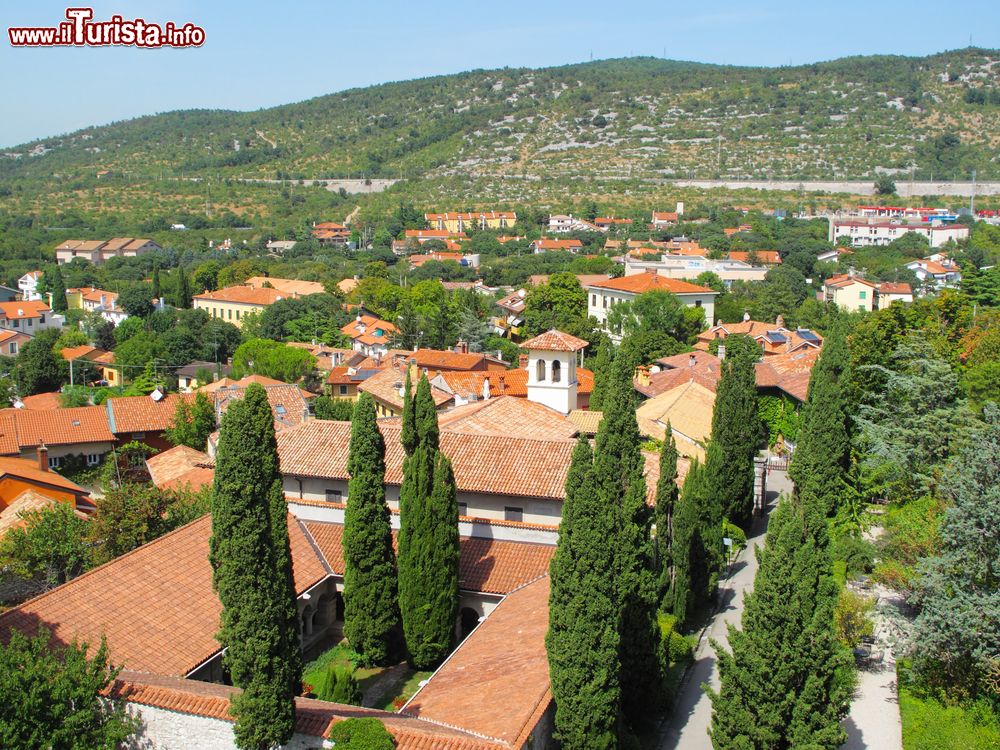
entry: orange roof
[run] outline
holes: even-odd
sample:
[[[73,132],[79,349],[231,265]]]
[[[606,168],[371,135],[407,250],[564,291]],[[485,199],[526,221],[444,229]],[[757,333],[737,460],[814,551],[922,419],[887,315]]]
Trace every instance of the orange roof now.
[[[346,719],[370,717],[380,720],[393,737],[396,750],[499,750],[501,746],[455,729],[444,727],[416,718],[374,709],[331,703],[297,696],[295,730],[298,734],[327,738],[335,724]],[[172,712],[232,722],[230,703],[232,696],[241,692],[237,687],[160,675],[123,670],[106,692],[110,698],[127,701],[133,705],[161,708]]]
[[[638,274],[611,279],[591,284],[590,287],[640,294],[653,290],[661,290],[677,294],[717,294],[713,289],[684,281],[659,275],[654,269]]]
[[[575,239],[543,239],[534,240],[533,244],[537,249],[548,250],[569,250],[582,248],[582,241]]]
[[[275,302],[293,296],[288,293],[282,292],[274,288],[254,288],[242,285],[229,287],[211,292],[206,292],[194,296],[194,300],[204,300],[240,304],[263,306],[269,305]]]
[[[555,545],[462,536],[460,540],[460,555],[459,586],[464,590],[495,594],[506,594],[546,573],[555,549]],[[315,521],[302,521],[303,525],[321,553],[330,570],[336,575],[343,575],[345,568],[342,545],[343,524]],[[393,541],[395,545],[397,532],[393,531]]]
[[[473,402],[442,413],[437,417],[441,430],[471,434],[492,434],[544,439],[566,439],[575,437],[578,432],[576,425],[562,414],[540,404],[521,398],[506,395]]]
[[[95,360],[99,357],[106,356],[109,352],[87,345],[82,345],[74,347],[67,347],[61,350],[61,356],[68,361],[74,361],[81,358],[90,360],[91,359]]]
[[[358,340],[365,344],[387,344],[392,334],[396,333],[397,329],[393,323],[378,318],[369,314],[361,314],[359,318],[341,327],[340,331],[353,340]],[[383,335],[377,335],[376,330],[381,330]]]
[[[842,288],[850,286],[855,283],[875,288],[876,284],[860,277],[847,274],[840,274],[828,278],[824,283],[825,286],[833,288]]]
[[[878,291],[882,294],[889,294],[908,295],[912,294],[912,287],[907,283],[881,282],[878,286]]]
[[[247,278],[244,284],[254,288],[267,288],[268,285],[288,295],[294,295],[305,296],[313,294],[324,293],[325,289],[323,284],[318,282],[294,279],[275,278],[260,276]]]
[[[11,320],[34,319],[39,319],[42,315],[51,313],[52,311],[48,304],[38,300],[33,301],[24,301],[0,302],[0,316],[4,317]]]
[[[508,595],[479,626],[473,635],[466,639],[404,707],[401,713],[466,730],[514,748],[521,748],[552,700],[549,682],[548,662],[544,642],[548,624],[549,579],[547,575]],[[516,636],[516,648],[511,642]]]
[[[25,409],[36,410],[42,410],[42,411],[61,408],[62,404],[60,391],[36,394],[31,396],[22,397],[21,401]]]
[[[527,371],[522,368],[502,371],[439,372],[438,374],[453,392],[462,396],[482,394],[483,381],[488,380],[490,384],[490,392],[493,397],[506,395],[522,398],[527,397]],[[583,368],[576,368],[578,394],[585,395],[593,391],[593,372]]]
[[[397,411],[402,409],[403,403],[402,390],[404,386],[406,374],[405,368],[397,367],[389,367],[379,371],[359,384],[359,390],[368,393],[378,400],[388,405]],[[439,407],[453,399],[451,394],[432,386],[431,393],[435,406]],[[414,384],[420,376],[412,377]]]
[[[589,346],[589,342],[555,329],[552,329],[522,343],[520,347],[530,350],[537,350],[571,352],[579,351]]]
[[[32,634],[43,622],[58,640],[68,642],[75,638],[95,645],[106,635],[112,662],[139,671],[183,676],[221,650],[215,638],[222,606],[212,587],[212,568],[207,557],[212,519],[207,515],[0,615],[0,634],[13,627]],[[296,592],[303,592],[328,575],[295,518],[288,516]]]
[[[782,262],[779,251],[771,250],[758,250],[753,252],[757,257],[759,262],[768,265],[776,265]],[[732,260],[748,263],[750,259],[751,252],[747,251],[729,251],[729,258]]]
[[[172,423],[179,400],[193,401],[194,396],[190,394],[169,394],[158,401],[148,396],[131,396],[110,398],[105,401],[109,425],[114,433],[119,434],[138,432],[155,432],[167,429]]]
[[[412,351],[397,349],[387,351],[386,357],[401,360],[405,362],[415,361],[418,367],[433,370],[447,370],[462,371],[480,369],[486,369],[491,362],[496,369],[505,369],[501,363],[486,353],[478,352],[461,352],[423,348]]]
[[[214,460],[205,453],[183,445],[180,445],[146,459],[146,464],[154,485],[162,489],[180,489],[185,488],[196,491],[213,482],[214,476]]]
[[[678,214],[675,212],[658,212],[654,211],[652,214],[652,219],[654,222],[659,221],[678,221]]]
[[[54,486],[84,496],[89,494],[87,490],[56,472],[39,469],[37,460],[33,458],[26,458],[0,457],[0,478],[9,476],[22,478],[31,482]]]
[[[425,254],[417,254],[407,257],[411,267],[418,268],[430,261],[436,261],[443,262],[448,261],[461,262],[463,256],[461,252],[439,252],[435,251]]]
[[[334,222],[331,221],[327,222],[321,222],[314,224],[314,229],[339,230],[347,230],[347,226]]]
[[[274,385],[288,385],[282,381],[270,378],[260,375],[248,375],[241,379],[236,380],[226,377],[200,387],[196,390],[208,393],[213,393],[221,389],[235,386],[244,388],[255,383],[266,387]]]
[[[115,442],[115,437],[109,429],[107,414],[103,406],[90,406],[86,407],[64,408],[43,411],[25,409],[11,409],[2,411],[12,414],[18,444],[21,448],[34,447],[44,442],[48,446],[88,443]]]

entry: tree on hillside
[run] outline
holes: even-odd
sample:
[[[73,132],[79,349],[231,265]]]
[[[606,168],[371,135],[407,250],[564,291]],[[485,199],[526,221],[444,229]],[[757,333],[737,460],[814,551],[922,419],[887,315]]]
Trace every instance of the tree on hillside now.
[[[716,750],[741,750],[745,748],[811,748],[837,750],[847,737],[839,722],[846,715],[853,692],[853,662],[850,652],[837,643],[832,621],[838,588],[830,573],[831,562],[826,549],[815,541],[799,501],[786,498],[771,515],[766,547],[757,553],[760,564],[752,592],[746,595],[741,629],[729,625],[730,652],[716,643],[721,684],[718,692],[712,692],[713,715],[710,733]]]
[[[849,365],[845,337],[841,326],[837,326],[826,338],[819,358],[812,372],[797,445],[788,471],[807,514],[816,514],[811,518],[816,529],[822,528],[818,520],[834,512],[839,498],[844,494],[850,464],[850,441],[847,412],[844,401],[844,386],[849,376],[847,370]]]
[[[673,567],[672,548],[672,540],[673,534],[672,521],[680,492],[677,482],[677,472],[678,454],[669,422],[661,448],[659,460],[659,475],[656,491],[656,504],[654,510],[655,537],[654,542],[654,557],[658,591],[657,600],[662,610],[669,610],[671,606],[668,601],[672,587],[672,571]]]
[[[98,648],[88,648],[87,643],[62,645],[43,627],[31,639],[13,629],[6,645],[0,645],[0,745],[6,748],[77,748],[81,750],[126,746],[140,723],[127,714],[123,702],[106,700],[104,692],[116,678],[120,670],[110,665],[107,644],[102,640]]]
[[[711,443],[719,449],[706,455],[706,471],[711,495],[729,521],[745,529],[749,527],[753,510],[754,457],[762,435],[758,412],[755,371],[753,363],[746,357],[727,357],[722,363],[713,415]]]
[[[122,310],[131,317],[145,318],[153,313],[152,290],[145,284],[136,284],[126,288],[119,293],[118,302]]]
[[[646,487],[630,367],[621,356],[614,363],[595,445],[592,482],[599,501],[611,509],[614,519],[614,534],[608,541],[614,552],[614,566],[606,573],[612,576],[619,616],[622,709],[633,725],[649,715],[658,697],[659,679],[658,669],[659,631],[656,621],[657,585],[653,564],[652,516],[646,501]]]
[[[44,272],[37,289],[44,299],[51,293],[51,304],[53,312],[58,313],[64,313],[68,308],[68,304],[66,296],[66,288],[62,273],[58,264],[50,268],[52,269]]]
[[[985,408],[984,423],[944,477],[943,491],[953,504],[947,511],[940,529],[941,551],[923,563],[915,600],[921,609],[915,623],[914,644],[914,668],[927,683],[948,692],[963,692],[973,695],[987,692],[986,683],[1000,656],[1000,574],[996,564],[1000,557],[1000,539],[996,520],[1000,515],[1000,407],[993,403]]]
[[[399,598],[405,639],[412,663],[421,670],[436,665],[447,655],[452,641],[458,604],[458,571],[459,557],[457,496],[451,464],[438,448],[439,434],[436,411],[427,377],[423,374],[412,399],[409,386],[405,386],[402,441],[406,451],[400,495],[399,570]]]
[[[896,184],[890,175],[880,175],[875,181],[874,186],[874,190],[877,195],[893,195],[896,191]]]
[[[230,405],[223,419],[216,458],[210,548],[214,585],[223,607],[218,638],[225,649],[224,663],[241,694],[232,697],[236,744],[243,750],[262,750],[288,741],[294,732],[295,714],[294,698],[301,689],[302,666],[298,632],[296,599],[287,526],[287,512],[280,475],[272,414],[264,388],[255,384],[247,389],[244,398]]]
[[[345,566],[344,589],[344,632],[351,646],[368,664],[385,664],[391,662],[401,635],[396,560],[393,548],[389,510],[385,498],[385,443],[377,426],[374,400],[368,393],[362,393],[357,402],[352,420],[348,465],[350,479],[343,533],[343,543]]]
[[[187,309],[191,307],[193,298],[190,282],[187,274],[183,266],[179,266],[175,272],[176,278],[174,293],[172,302],[176,308],[183,309]]]
[[[14,365],[14,378],[20,397],[57,390],[68,381],[68,364],[53,348],[60,334],[58,329],[43,329],[32,339],[23,345]]]
[[[549,627],[545,642],[549,665],[551,688],[556,707],[554,732],[564,748],[571,750],[615,747],[620,701],[617,614],[613,581],[607,573],[614,566],[614,553],[608,541],[614,533],[613,513],[598,497],[593,484],[593,458],[589,442],[582,436],[574,450],[566,481],[566,491],[557,547],[550,566]]]
[[[158,263],[153,266],[151,281],[151,290],[152,298],[158,300],[161,295],[161,285],[159,264]]]
[[[587,316],[587,293],[581,286],[576,276],[568,272],[554,273],[546,283],[530,289],[525,299],[525,310],[524,315],[526,335],[534,336],[553,328],[578,336],[590,335],[592,329]]]

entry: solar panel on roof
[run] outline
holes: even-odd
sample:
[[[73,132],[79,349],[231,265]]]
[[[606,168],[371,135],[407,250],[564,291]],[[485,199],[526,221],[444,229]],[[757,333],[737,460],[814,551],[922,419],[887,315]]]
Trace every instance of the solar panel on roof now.
[[[775,331],[770,331],[765,335],[769,341],[773,343],[786,343],[787,339],[784,335],[779,332]]]
[[[819,339],[817,335],[810,330],[806,329],[797,329],[796,334],[801,338],[806,341],[818,341]]]

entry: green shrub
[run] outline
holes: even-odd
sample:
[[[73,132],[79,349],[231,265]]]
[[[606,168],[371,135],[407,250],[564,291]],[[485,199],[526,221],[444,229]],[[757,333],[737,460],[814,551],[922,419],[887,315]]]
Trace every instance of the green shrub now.
[[[870,616],[876,605],[871,598],[862,596],[845,588],[840,590],[834,613],[834,623],[838,640],[844,645],[852,648],[857,646],[861,641],[862,637],[871,636],[874,632],[874,624]]]
[[[330,730],[329,738],[341,750],[391,750],[395,747],[393,737],[379,720],[374,718],[354,718],[335,723]]]
[[[358,683],[351,669],[340,666],[331,662],[312,688],[315,694],[321,700],[350,705],[362,705],[362,693]]]
[[[847,534],[834,537],[831,547],[831,554],[835,561],[843,561],[846,566],[846,572],[853,575],[866,574],[871,572],[874,566],[875,546],[863,538]]]
[[[899,699],[904,747],[908,750],[995,750],[1000,747],[1000,716],[987,700],[960,702],[946,701],[943,696],[936,697],[928,694],[910,682],[908,671],[904,663],[898,665]]]

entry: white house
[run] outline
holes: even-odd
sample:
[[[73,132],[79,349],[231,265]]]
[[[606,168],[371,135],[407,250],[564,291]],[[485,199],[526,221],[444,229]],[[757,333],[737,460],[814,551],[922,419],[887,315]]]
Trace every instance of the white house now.
[[[577,352],[588,346],[588,342],[560,331],[553,329],[521,344],[528,352],[527,371],[528,375],[527,386],[528,399],[567,415],[577,407]]]
[[[42,300],[42,296],[38,289],[38,285],[42,275],[42,271],[38,270],[34,271],[30,271],[18,279],[18,288],[21,294],[21,299],[25,301],[35,301]]]
[[[906,268],[912,270],[923,285],[936,289],[957,286],[961,279],[960,267],[953,261],[945,256],[938,255],[906,263]],[[941,260],[932,260],[936,256]]]
[[[642,294],[654,290],[666,291],[676,295],[686,306],[704,309],[706,325],[710,325],[714,318],[714,301],[718,293],[710,288],[661,275],[654,269],[632,275],[595,282],[586,287],[588,294],[588,315],[593,316],[606,326],[608,311],[614,306],[623,302],[630,302]]]
[[[0,330],[11,330],[33,335],[44,328],[60,328],[64,325],[65,317],[54,313],[46,303],[36,300],[34,301],[17,301],[0,303]]]
[[[549,220],[549,231],[553,233],[563,233],[577,231],[606,232],[607,228],[603,228],[591,222],[569,215],[550,215]]]
[[[969,237],[969,227],[961,224],[946,224],[936,221],[929,223],[910,224],[899,221],[872,221],[855,219],[833,220],[829,222],[829,241],[833,242],[839,237],[848,237],[854,247],[886,245],[910,232],[925,237],[933,248],[940,247],[951,240],[958,241]]]

